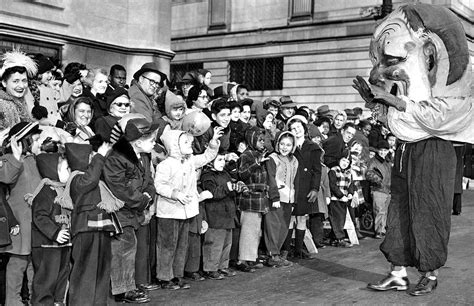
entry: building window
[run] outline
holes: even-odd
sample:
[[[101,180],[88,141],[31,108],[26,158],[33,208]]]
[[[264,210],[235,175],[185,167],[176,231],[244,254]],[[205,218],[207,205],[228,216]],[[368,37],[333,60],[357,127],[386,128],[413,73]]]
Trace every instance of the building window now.
[[[226,0],[210,0],[209,3],[209,29],[212,30],[221,29],[225,29],[226,27]]]
[[[195,63],[173,64],[170,65],[170,72],[171,76],[170,81],[174,84],[182,82],[182,79],[186,72],[188,72],[195,71],[199,69],[203,69],[203,63],[201,62],[195,62]]]
[[[274,57],[272,58],[246,59],[244,60],[229,61],[229,79],[230,81],[249,86],[251,90],[281,90],[283,87],[283,57]]]
[[[312,17],[313,7],[313,0],[291,0],[290,3],[291,7],[290,8],[290,16],[291,20],[302,20],[309,19]]]

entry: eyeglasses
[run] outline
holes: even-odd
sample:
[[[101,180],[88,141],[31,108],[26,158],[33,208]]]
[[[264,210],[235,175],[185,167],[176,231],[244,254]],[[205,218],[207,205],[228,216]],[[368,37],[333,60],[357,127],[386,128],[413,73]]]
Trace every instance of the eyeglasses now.
[[[151,86],[155,86],[155,87],[159,86],[160,81],[156,81],[147,77],[143,75],[142,76],[142,77],[148,80]]]
[[[129,103],[113,103],[113,105],[115,105],[119,107],[130,107],[131,104]]]
[[[209,96],[205,95],[201,95],[199,96],[198,97],[198,98],[207,99],[209,99]]]

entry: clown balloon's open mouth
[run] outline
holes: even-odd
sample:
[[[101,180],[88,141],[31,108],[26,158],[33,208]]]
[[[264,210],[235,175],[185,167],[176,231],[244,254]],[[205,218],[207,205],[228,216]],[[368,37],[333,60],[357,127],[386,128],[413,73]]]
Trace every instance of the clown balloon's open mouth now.
[[[402,95],[406,95],[407,93],[407,87],[405,82],[397,81],[393,81],[389,80],[391,81],[386,81],[385,86],[384,85],[385,91],[386,91],[393,95],[398,97]]]

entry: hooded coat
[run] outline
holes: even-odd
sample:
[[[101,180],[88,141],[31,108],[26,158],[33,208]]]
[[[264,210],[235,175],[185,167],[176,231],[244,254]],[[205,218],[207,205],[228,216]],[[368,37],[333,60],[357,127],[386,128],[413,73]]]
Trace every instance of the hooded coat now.
[[[197,185],[197,170],[213,160],[217,155],[219,144],[211,141],[203,154],[197,155],[182,155],[178,140],[183,136],[190,136],[186,132],[175,130],[167,130],[162,134],[161,139],[168,153],[168,157],[157,165],[155,175],[155,186],[158,197],[156,207],[156,216],[160,218],[173,219],[189,219],[199,214],[199,205]],[[180,192],[192,198],[191,203],[184,205],[176,198]]]
[[[279,193],[280,201],[286,203],[295,203],[295,179],[298,167],[298,161],[293,155],[296,149],[296,140],[294,135],[288,131],[278,134],[275,144],[275,152],[269,155],[270,159],[267,162],[267,166],[269,173],[269,175],[275,177],[277,187]],[[281,138],[286,135],[293,137],[293,151],[287,156],[282,156],[279,151],[279,145]]]

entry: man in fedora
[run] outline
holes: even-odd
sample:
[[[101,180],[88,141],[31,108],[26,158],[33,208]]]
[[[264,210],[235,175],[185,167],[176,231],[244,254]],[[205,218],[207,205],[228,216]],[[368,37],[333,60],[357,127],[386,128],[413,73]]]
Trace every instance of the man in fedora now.
[[[330,114],[330,110],[328,105],[321,105],[321,106],[317,108],[317,115],[318,119],[324,117],[328,117]]]
[[[294,116],[296,111],[297,103],[293,102],[293,101],[290,96],[281,96],[280,99],[281,106],[280,107],[280,111],[277,117],[277,119],[285,123],[286,124],[288,120],[289,119],[293,116]]]
[[[158,89],[161,88],[166,77],[159,69],[158,64],[154,62],[147,62],[138,71],[134,73],[132,83],[129,90],[130,99],[132,103],[131,113],[139,113],[145,116],[149,122],[153,121],[153,117],[161,117],[161,114],[155,101],[154,97]]]

